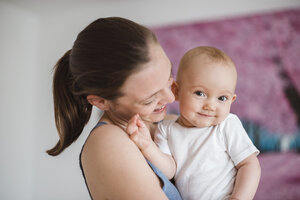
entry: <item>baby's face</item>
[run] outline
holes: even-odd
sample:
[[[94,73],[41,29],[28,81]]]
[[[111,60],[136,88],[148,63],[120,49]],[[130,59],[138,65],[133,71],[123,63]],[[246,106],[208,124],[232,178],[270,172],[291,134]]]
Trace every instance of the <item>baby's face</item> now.
[[[213,63],[204,61],[200,59],[194,59],[194,61],[190,62],[188,67],[182,71],[181,77],[178,83],[178,92],[176,97],[179,102],[180,108],[180,116],[178,122],[182,125],[188,127],[199,127],[201,128],[219,124],[221,122],[228,116],[232,102],[235,100],[236,96],[234,93],[237,79],[237,75],[234,66],[221,62]]]

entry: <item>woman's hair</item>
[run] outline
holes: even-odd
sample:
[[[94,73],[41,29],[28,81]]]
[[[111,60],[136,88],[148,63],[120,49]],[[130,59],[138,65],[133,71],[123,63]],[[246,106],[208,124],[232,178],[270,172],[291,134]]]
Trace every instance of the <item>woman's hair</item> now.
[[[129,20],[116,17],[110,17],[108,18],[101,18],[93,22],[80,32],[75,41],[72,49],[66,52],[62,58],[58,61],[54,68],[53,87],[54,109],[56,126],[59,134],[59,142],[52,148],[46,152],[50,155],[55,156],[59,154],[79,137],[84,127],[89,120],[93,106],[87,102],[87,96],[91,94],[96,95],[108,100],[114,100],[123,95],[120,89],[127,78],[133,73],[141,69],[141,65],[149,61],[149,44],[152,42],[157,42],[155,35],[147,28]]]

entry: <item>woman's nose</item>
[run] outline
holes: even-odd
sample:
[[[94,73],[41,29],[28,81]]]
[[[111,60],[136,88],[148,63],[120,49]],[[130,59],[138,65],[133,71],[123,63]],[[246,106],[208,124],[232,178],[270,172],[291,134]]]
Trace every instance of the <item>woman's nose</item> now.
[[[173,93],[169,87],[166,88],[161,91],[161,98],[160,102],[163,104],[165,104],[172,103],[175,99],[175,97]]]

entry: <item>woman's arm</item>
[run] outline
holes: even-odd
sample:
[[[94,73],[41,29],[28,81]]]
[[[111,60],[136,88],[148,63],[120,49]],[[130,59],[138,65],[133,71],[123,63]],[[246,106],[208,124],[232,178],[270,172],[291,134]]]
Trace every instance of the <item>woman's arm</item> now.
[[[82,163],[89,189],[94,200],[100,200],[104,199],[115,200],[123,199],[134,200],[141,200],[139,199],[151,200],[155,199],[162,200],[168,200],[161,188],[160,180],[158,178],[149,166],[140,151],[132,141],[131,141],[126,133],[118,127],[111,125],[105,125],[94,130],[89,137],[85,145],[82,155]]]
[[[128,126],[126,131],[130,136],[131,140],[138,146],[145,158],[146,158],[154,165],[163,172],[166,177],[170,179],[175,175],[176,169],[176,165],[174,160],[173,157],[162,152],[153,141],[150,134],[149,130],[141,120],[140,120],[138,115],[136,115],[129,121]]]
[[[259,183],[261,172],[261,170],[259,162],[255,154],[252,154],[245,159],[236,166],[237,170],[237,174],[234,188],[230,199],[235,200],[251,200],[253,199],[257,189]]]

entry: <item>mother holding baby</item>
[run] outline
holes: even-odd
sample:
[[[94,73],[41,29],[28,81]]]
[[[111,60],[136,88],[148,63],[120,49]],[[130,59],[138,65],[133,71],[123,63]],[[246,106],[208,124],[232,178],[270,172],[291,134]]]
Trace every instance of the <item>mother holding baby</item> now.
[[[172,65],[153,33],[148,28],[126,19],[115,17],[97,19],[87,26],[77,37],[71,50],[67,51],[63,57],[56,63],[53,81],[53,94],[56,126],[59,134],[59,141],[53,148],[47,151],[49,155],[54,156],[58,155],[79,137],[84,127],[91,117],[92,105],[102,110],[103,114],[98,123],[91,132],[84,145],[80,157],[80,164],[91,198],[96,199],[164,200],[168,199],[177,200],[181,199],[179,192],[157,168],[144,158],[142,153],[129,137],[125,130],[131,117],[138,114],[150,130],[155,131],[156,123],[166,118],[166,105],[174,101],[174,96],[170,89],[173,80],[171,75]]]

